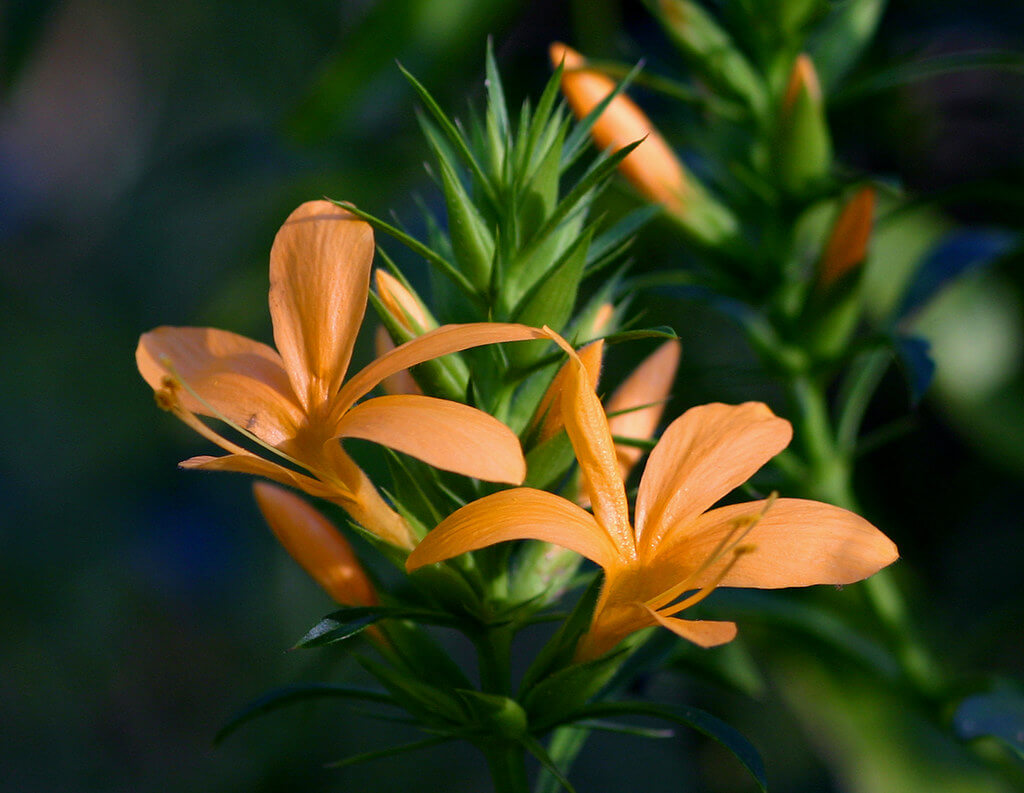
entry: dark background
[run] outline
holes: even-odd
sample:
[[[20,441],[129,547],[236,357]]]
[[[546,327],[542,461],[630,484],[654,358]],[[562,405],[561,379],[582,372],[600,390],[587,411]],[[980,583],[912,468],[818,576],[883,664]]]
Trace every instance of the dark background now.
[[[413,94],[393,63],[399,58],[456,115],[481,98],[484,43],[490,33],[514,105],[544,85],[549,41],[566,40],[590,55],[635,60],[645,53],[655,71],[679,75],[672,51],[639,3],[383,0],[237,3],[70,0],[0,4],[0,335],[5,341],[0,380],[0,789],[15,791],[486,790],[483,765],[468,747],[443,748],[335,773],[320,767],[332,759],[416,737],[405,727],[374,722],[334,703],[298,708],[253,725],[213,750],[210,739],[230,712],[268,688],[295,680],[357,675],[341,654],[284,652],[331,604],[279,549],[254,510],[247,478],[178,472],[176,461],[209,450],[203,441],[156,408],[132,361],[138,334],[160,324],[211,325],[269,340],[265,270],[273,233],[294,205],[322,195],[352,200],[377,214],[415,215],[414,193],[434,196],[421,164],[428,154],[416,130]],[[976,291],[932,319],[955,351],[905,435],[864,459],[858,482],[869,516],[902,547],[901,574],[928,639],[960,670],[1020,675],[1024,650],[1020,569],[1024,559],[1021,271],[1012,261],[972,276]],[[984,188],[945,206],[947,223],[1020,229],[1024,76],[978,70],[924,81],[835,109],[837,148],[848,161],[927,196],[981,182]],[[576,776],[580,790],[750,790],[727,759],[691,735],[656,744],[622,737],[596,739]],[[979,48],[1021,49],[1023,24],[1016,2],[892,2],[864,69],[913,55]],[[740,400],[757,384],[749,358],[729,322],[663,294],[654,300],[650,324],[673,324],[687,345],[674,414],[702,399]],[[782,740],[761,740],[771,777],[791,791],[836,790],[834,772],[811,754],[807,737],[771,694],[753,710]],[[639,268],[685,265],[667,228],[653,226],[634,252]],[[891,375],[868,422],[879,426],[911,411],[902,378]],[[647,694],[667,700],[687,698],[688,680],[667,675]],[[671,127],[671,107],[649,97],[654,115]],[[991,349],[994,363],[980,375],[968,365]]]

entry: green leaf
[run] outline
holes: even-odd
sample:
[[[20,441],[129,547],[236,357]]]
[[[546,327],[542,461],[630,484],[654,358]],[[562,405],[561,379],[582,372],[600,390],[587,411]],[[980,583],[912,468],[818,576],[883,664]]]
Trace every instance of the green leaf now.
[[[399,63],[398,68],[410,83],[427,109],[437,122],[446,136],[451,142],[491,201],[497,204],[493,186],[483,171],[459,130],[444,112],[433,97],[421,83]]]
[[[650,717],[689,727],[714,740],[730,751],[743,765],[755,780],[762,791],[767,791],[767,782],[763,762],[755,747],[740,733],[724,721],[702,710],[687,706],[671,708],[643,702],[608,702],[585,705],[561,723],[568,724],[606,716],[621,716],[630,715]]]
[[[453,693],[425,683],[405,673],[363,657],[358,657],[359,664],[376,678],[408,712],[421,719],[424,723],[434,725],[440,729],[449,730],[453,727],[465,724],[467,713]]]
[[[433,637],[419,625],[411,621],[403,620],[397,620],[389,622],[381,627],[396,654],[410,671],[417,673],[422,677],[453,689],[470,688],[472,684],[458,665]]]
[[[523,704],[530,715],[531,726],[540,731],[565,722],[566,715],[576,711],[611,680],[629,652],[626,648],[583,663],[573,664],[552,674],[526,690],[523,696]]]
[[[521,741],[522,746],[539,761],[541,765],[557,782],[562,788],[570,793],[575,793],[575,790],[561,770],[540,742],[531,736],[525,736]]]
[[[657,5],[656,12],[663,26],[689,66],[717,91],[744,102],[757,117],[766,117],[768,109],[768,92],[764,82],[724,29],[720,27],[712,15],[692,0],[662,0]]]
[[[477,297],[476,290],[472,283],[457,269],[439,254],[405,232],[346,201],[337,201],[330,199],[333,203],[367,222],[376,229],[385,233],[402,243],[426,260],[443,274],[465,294],[476,301]]]
[[[269,692],[248,704],[233,716],[217,733],[213,741],[215,745],[220,743],[243,725],[258,717],[295,703],[317,699],[334,698],[397,705],[392,697],[383,693],[325,683],[315,683],[311,682],[285,686]]]
[[[371,751],[357,754],[326,764],[325,768],[337,769],[403,753],[409,752],[442,744],[454,740],[454,736],[433,736],[432,737],[402,745],[380,750]]]
[[[555,634],[537,654],[524,676],[520,687],[521,699],[541,681],[571,663],[578,640],[589,624],[603,578],[595,575],[586,591],[580,598],[570,615]]]
[[[494,255],[494,240],[483,218],[478,211],[457,173],[441,149],[434,148],[437,156],[447,211],[449,236],[456,263],[474,285],[477,292],[483,292],[489,284],[491,266]]]
[[[847,0],[834,4],[834,10],[819,26],[809,43],[809,52],[817,68],[818,75],[826,94],[831,94],[840,83],[842,79],[855,65],[875,34],[878,23],[887,4],[887,0]]]
[[[1024,55],[1017,51],[972,51],[934,56],[889,67],[859,80],[838,93],[834,102],[846,102],[871,96],[884,91],[943,75],[980,69],[1006,71],[1017,74],[1024,74]]]
[[[630,212],[595,238],[589,247],[586,264],[588,276],[592,272],[596,264],[607,254],[629,240],[642,228],[662,211],[659,205],[646,205]]]
[[[469,714],[470,719],[475,725],[475,732],[491,737],[497,736],[502,738],[520,740],[527,735],[528,721],[526,713],[518,702],[506,696],[482,692],[471,689],[461,689],[454,691]]]
[[[345,640],[358,634],[371,624],[383,619],[414,619],[419,622],[450,626],[459,624],[458,619],[444,612],[415,608],[383,606],[359,606],[339,609],[325,617],[312,628],[296,643],[295,648],[309,648],[322,646]]]
[[[560,432],[542,443],[530,449],[525,456],[527,467],[527,475],[522,486],[545,490],[550,490],[566,476],[575,459],[574,451],[566,433]]]
[[[561,331],[571,315],[577,296],[591,239],[592,229],[582,234],[546,272],[542,274],[520,301],[513,311],[513,321],[537,327],[547,325],[557,331]],[[526,365],[545,353],[545,349],[525,345],[511,348],[512,360],[520,365]]]

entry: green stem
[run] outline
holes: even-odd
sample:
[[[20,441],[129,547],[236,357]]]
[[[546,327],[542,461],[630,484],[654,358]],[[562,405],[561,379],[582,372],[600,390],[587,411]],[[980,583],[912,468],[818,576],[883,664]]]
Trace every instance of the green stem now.
[[[509,626],[487,627],[481,630],[474,640],[478,655],[481,687],[484,692],[507,695],[511,690],[510,650],[513,634],[513,628]]]
[[[486,757],[489,769],[492,777],[495,793],[529,793],[529,786],[527,776],[525,758],[525,752],[522,746],[515,742],[494,740],[480,745]]]
[[[789,392],[797,414],[796,419],[806,457],[808,476],[803,485],[809,495],[852,511],[859,511],[852,485],[852,465],[849,451],[843,448],[832,427],[825,390],[806,373],[792,375],[789,384]],[[862,591],[877,619],[886,632],[906,676],[923,694],[934,694],[940,686],[940,674],[934,661],[918,639],[911,623],[904,598],[890,571],[882,570],[863,582]]]

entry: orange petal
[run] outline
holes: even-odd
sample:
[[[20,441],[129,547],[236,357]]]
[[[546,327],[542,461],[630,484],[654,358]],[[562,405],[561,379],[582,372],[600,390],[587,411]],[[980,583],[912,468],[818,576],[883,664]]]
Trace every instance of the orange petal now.
[[[571,371],[572,361],[567,361],[556,374],[541,400],[535,414],[535,420],[541,421],[536,443],[542,443],[560,432],[564,427],[561,406],[561,395]],[[603,352],[603,339],[599,339],[580,349],[578,353],[591,381],[596,385],[599,381]]]
[[[591,130],[591,135],[599,148],[617,150],[642,138],[642,143],[627,156],[619,166],[622,173],[638,191],[652,201],[663,204],[670,209],[680,210],[689,191],[686,174],[678,158],[642,110],[624,94],[619,94],[606,108]],[[586,61],[581,54],[559,42],[550,46],[551,63],[555,66],[564,61],[562,89],[575,115],[581,119],[614,90],[616,82],[600,72],[586,70]]]
[[[144,379],[157,393],[165,388],[164,380],[170,373],[162,361],[167,360],[183,381],[215,410],[232,422],[249,430],[268,443],[277,444],[294,435],[295,429],[302,421],[302,412],[295,401],[279,355],[270,347],[234,333],[211,328],[173,327],[164,326],[142,335],[136,351],[137,366]],[[210,408],[197,401],[186,389],[178,388],[175,395],[188,411],[203,415],[213,415]]]
[[[564,341],[559,341],[570,354],[570,374],[562,393],[561,407],[567,433],[574,449],[594,514],[599,524],[603,526],[623,557],[634,558],[636,554],[633,532],[629,522],[628,504],[605,411],[598,398],[589,375],[581,360]]]
[[[648,439],[652,437],[663,413],[664,403],[668,396],[675,377],[681,351],[681,344],[673,339],[665,343],[639,365],[613,394],[607,403],[606,410],[608,414],[626,411],[618,415],[610,415],[608,423],[613,436],[640,439]],[[624,481],[643,453],[639,448],[617,444],[616,449],[622,477]],[[644,405],[649,406],[638,410],[630,410]]]
[[[728,553],[694,577],[692,582],[694,590],[713,582],[727,564],[733,563],[718,586],[761,588],[799,587],[821,584],[841,585],[862,580],[898,559],[898,549],[889,538],[862,517],[841,508],[819,502],[799,499],[777,499],[742,540],[742,545],[753,549],[734,558]],[[758,514],[765,507],[765,500],[717,508],[701,516],[683,532],[667,535],[651,568],[652,585],[658,587],[664,580],[675,576],[678,581],[700,568],[736,525],[737,520]]]
[[[517,436],[506,426],[491,416],[475,408],[452,401],[417,395],[395,395],[374,398],[357,405],[343,416],[337,427],[338,435],[372,441],[411,455],[436,467],[487,481],[521,484],[525,477],[526,465]]]
[[[663,616],[653,609],[647,608],[656,623],[684,638],[702,647],[709,648],[730,642],[737,636],[737,627],[735,622],[702,620],[688,620]]]
[[[270,257],[270,289],[269,300],[276,344],[297,397],[308,412],[332,398],[339,389],[350,359],[354,342],[365,311],[374,246],[372,228],[367,224],[325,200],[304,203],[290,215],[275,237]]]
[[[748,479],[772,457],[788,445],[793,433],[788,421],[777,417],[762,403],[748,402],[738,406],[715,403],[692,408],[670,424],[650,456],[640,484],[636,502],[636,529],[642,546],[649,551],[655,549],[667,531],[674,528],[682,530],[717,501]]]
[[[427,534],[407,560],[406,566],[409,571],[503,541],[522,539],[536,539],[546,541],[577,552],[605,568],[616,564],[617,552],[604,531],[589,513],[565,499],[547,492],[528,488],[517,488],[496,493],[477,500],[456,511]]]
[[[503,323],[470,323],[442,326],[402,345],[372,362],[349,380],[338,395],[332,415],[336,421],[357,401],[389,376],[429,360],[451,353],[486,344],[551,338],[540,330],[523,325]]]
[[[374,589],[349,543],[323,515],[303,499],[285,489],[265,483],[255,483],[253,489],[258,506],[271,529],[288,552],[332,598],[342,605],[366,606],[377,604],[377,598]]]
[[[216,457],[203,455],[190,458],[179,463],[180,467],[188,469],[226,471],[261,476],[276,482],[294,487],[316,497],[329,498],[337,498],[341,495],[348,495],[346,491],[339,491],[313,478],[249,453],[240,453]]]

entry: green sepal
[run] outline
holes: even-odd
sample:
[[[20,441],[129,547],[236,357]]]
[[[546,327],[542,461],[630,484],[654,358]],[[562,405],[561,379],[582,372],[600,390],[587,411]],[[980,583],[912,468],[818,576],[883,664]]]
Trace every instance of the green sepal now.
[[[729,35],[706,10],[692,0],[655,0],[655,12],[671,39],[692,69],[718,92],[742,101],[756,117],[766,117],[768,108],[768,92],[765,83]]]
[[[357,635],[374,623],[383,619],[413,619],[421,623],[449,626],[458,626],[462,622],[456,617],[447,613],[428,609],[397,606],[355,606],[341,608],[324,617],[295,644],[293,649],[318,647],[343,641]]]
[[[394,653],[408,669],[421,677],[438,683],[446,688],[469,688],[472,684],[458,665],[444,649],[416,622],[404,620],[396,620],[388,622],[381,626]]]
[[[863,314],[863,268],[859,267],[846,274],[821,293],[812,293],[801,326],[801,336],[808,341],[807,348],[812,357],[827,361],[834,360],[848,349],[854,333]]]
[[[780,112],[775,136],[774,151],[775,177],[779,185],[791,195],[803,197],[819,189],[830,172],[832,164],[832,145],[823,102],[812,96],[806,86],[801,86],[791,107],[785,108]]]
[[[417,366],[410,372],[416,382],[432,395],[456,401],[464,401],[470,372],[459,352],[440,357],[425,361]],[[417,334],[411,332],[389,313],[380,298],[372,290],[369,294],[370,303],[396,345],[404,343],[416,338]]]
[[[583,663],[575,663],[546,677],[523,692],[523,704],[530,716],[531,723],[536,730],[542,731],[562,723],[568,714],[576,711],[603,688],[612,678],[630,651],[624,647]]]
[[[527,714],[519,703],[506,696],[469,689],[459,689],[453,692],[459,699],[467,713],[467,727],[470,732],[489,736],[518,741],[528,734],[528,723]]]
[[[342,686],[328,683],[309,682],[289,685],[272,690],[246,705],[229,719],[218,731],[213,740],[214,745],[219,744],[243,725],[256,718],[292,704],[317,699],[333,698],[396,705],[394,699],[387,694],[353,687]]]
[[[570,665],[579,639],[588,627],[600,590],[603,578],[596,574],[569,616],[554,635],[537,654],[533,662],[527,670],[523,678],[520,689],[521,694],[525,695],[544,679]]]
[[[575,454],[566,432],[560,432],[538,445],[534,446],[526,453],[527,473],[523,486],[544,490],[552,490],[566,475],[575,460]]]
[[[437,160],[447,212],[449,238],[456,264],[474,286],[478,293],[483,293],[488,288],[495,249],[494,239],[484,220],[462,182],[457,171],[446,152],[434,142],[434,136],[428,135],[428,140],[432,143]]]
[[[592,235],[592,229],[587,229],[536,282],[522,298],[512,313],[512,321],[535,327],[546,326],[560,332],[570,317],[575,304]],[[525,369],[548,352],[541,346],[516,345],[509,348],[510,359],[515,366]]]
[[[376,678],[409,713],[418,718],[425,724],[448,732],[465,723],[466,712],[458,697],[451,691],[441,689],[423,682],[390,667],[367,658],[357,655],[357,660],[364,669]]]
[[[518,549],[508,597],[514,602],[523,604],[525,610],[536,612],[560,599],[571,585],[582,563],[582,558],[578,553],[547,542],[530,540]]]
[[[595,703],[583,706],[559,723],[569,724],[607,716],[624,716],[629,715],[649,717],[689,727],[714,740],[730,751],[741,763],[755,780],[761,791],[767,792],[767,781],[763,762],[756,748],[737,730],[722,720],[700,709],[688,706],[666,707],[650,703],[636,701]]]
[[[554,210],[558,201],[558,193],[561,173],[560,160],[568,124],[557,114],[551,120],[548,133],[544,138],[539,160],[531,170],[527,178],[519,189],[518,227],[522,239],[530,239],[538,230]]]

